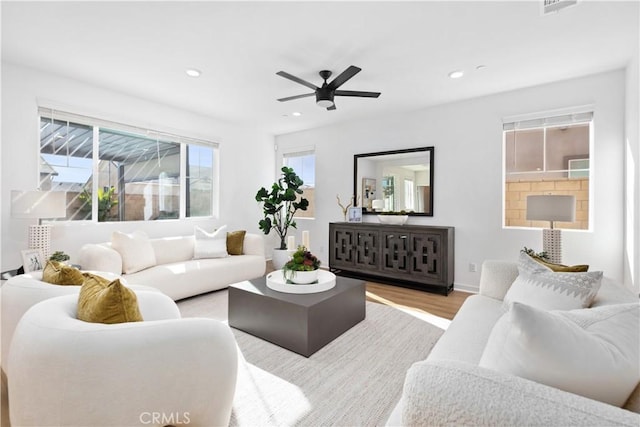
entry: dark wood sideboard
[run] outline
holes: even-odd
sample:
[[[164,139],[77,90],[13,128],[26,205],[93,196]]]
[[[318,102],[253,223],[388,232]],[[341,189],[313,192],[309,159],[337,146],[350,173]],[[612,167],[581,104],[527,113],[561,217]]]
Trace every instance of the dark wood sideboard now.
[[[329,224],[329,268],[336,274],[375,280],[385,283],[439,293],[446,295],[453,290],[454,278],[454,227],[410,225],[390,225],[375,223],[356,223],[341,222]]]

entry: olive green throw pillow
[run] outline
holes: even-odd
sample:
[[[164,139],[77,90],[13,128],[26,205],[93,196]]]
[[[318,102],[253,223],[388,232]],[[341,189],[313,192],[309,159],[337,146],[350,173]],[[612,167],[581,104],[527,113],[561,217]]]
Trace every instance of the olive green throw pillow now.
[[[108,279],[89,273],[84,273],[85,279],[79,294],[77,310],[77,318],[86,322],[112,324],[129,322],[144,321],[138,307],[137,298],[133,291],[121,284],[120,278],[110,282]]]
[[[48,260],[43,271],[42,280],[51,284],[60,285],[79,286],[83,284],[84,278],[83,274],[77,268],[69,266],[59,262]]]
[[[535,256],[530,255],[531,258],[555,272],[587,272],[589,268],[589,265],[577,265],[569,266],[560,264],[556,264],[546,261],[542,258]]]
[[[227,232],[227,251],[229,255],[243,255],[243,245],[244,239],[246,232],[245,230],[237,230],[239,231]]]

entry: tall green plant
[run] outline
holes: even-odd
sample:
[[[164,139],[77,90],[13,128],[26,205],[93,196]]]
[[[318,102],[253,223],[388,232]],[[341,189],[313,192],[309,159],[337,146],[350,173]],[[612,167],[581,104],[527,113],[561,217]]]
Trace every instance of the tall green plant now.
[[[115,193],[115,189],[112,185],[111,187],[98,188],[98,221],[101,222],[107,221],[110,217],[110,212],[112,208],[118,204],[117,196]],[[92,193],[85,188],[79,196],[80,200],[85,202],[88,210],[91,211],[92,201]]]
[[[303,193],[302,186],[304,184],[302,179],[295,173],[293,169],[285,166],[281,168],[282,176],[272,186],[270,191],[263,187],[257,192],[255,200],[263,204],[263,209],[264,219],[259,221],[259,227],[265,234],[269,234],[273,228],[280,238],[280,245],[279,249],[286,249],[286,236],[289,227],[296,228],[296,223],[293,217],[297,210],[307,211],[309,203],[307,199],[302,197],[297,201],[299,195]]]

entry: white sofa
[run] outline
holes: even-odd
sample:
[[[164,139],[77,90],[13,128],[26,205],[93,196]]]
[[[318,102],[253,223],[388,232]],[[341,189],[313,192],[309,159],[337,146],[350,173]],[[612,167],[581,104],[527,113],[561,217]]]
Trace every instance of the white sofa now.
[[[237,375],[237,352],[235,339],[229,327],[213,319],[191,318],[182,319],[175,301],[157,291],[135,291],[143,321],[114,324],[92,323],[76,320],[77,295],[50,298],[31,307],[24,315],[17,326],[9,355],[8,385],[11,425],[16,426],[155,426],[187,424],[197,426],[227,425],[230,418]]]
[[[244,238],[243,255],[232,255],[221,258],[194,259],[195,237],[192,235],[149,239],[155,255],[155,265],[134,273],[123,274],[123,259],[119,252],[112,248],[110,243],[87,244],[82,247],[79,254],[79,264],[83,270],[104,271],[122,275],[127,283],[154,287],[175,300],[181,299],[224,288],[230,284],[259,277],[266,273],[266,261],[263,237],[257,234],[247,233]]]
[[[436,344],[426,360],[413,365],[407,373],[402,397],[386,423],[391,426],[477,425],[507,426],[528,425],[595,425],[599,426],[618,425],[639,426],[640,422],[640,385],[634,392],[623,409],[539,383],[479,366],[480,361],[494,325],[505,312],[502,300],[518,274],[516,262],[496,261],[487,261],[483,264],[479,294],[468,297],[448,328]],[[603,279],[601,287],[591,307],[632,302],[638,302],[638,297],[607,279]]]

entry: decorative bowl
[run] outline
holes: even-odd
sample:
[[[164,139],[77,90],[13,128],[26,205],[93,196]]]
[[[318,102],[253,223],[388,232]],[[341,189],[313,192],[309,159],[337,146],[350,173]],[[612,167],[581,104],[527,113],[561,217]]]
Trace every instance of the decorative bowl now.
[[[318,270],[313,270],[311,271],[294,271],[287,274],[287,278],[293,283],[298,284],[309,284],[318,281]]]
[[[379,222],[384,224],[399,225],[403,225],[408,219],[408,215],[377,215]]]

